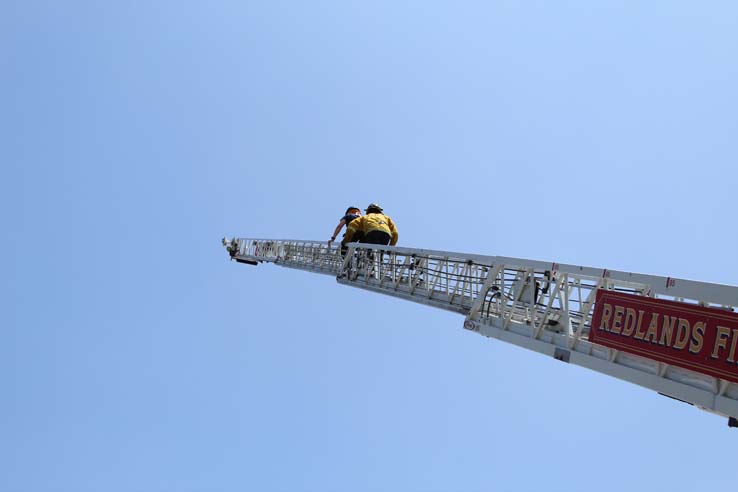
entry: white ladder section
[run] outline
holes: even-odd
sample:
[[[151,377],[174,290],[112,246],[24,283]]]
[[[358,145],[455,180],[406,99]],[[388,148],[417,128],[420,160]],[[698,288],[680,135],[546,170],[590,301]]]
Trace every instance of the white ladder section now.
[[[222,241],[233,260],[254,265],[263,262],[334,276],[340,284],[348,285],[455,312],[465,316],[463,327],[468,330],[544,354],[564,362],[588,368],[619,379],[631,382],[728,418],[730,426],[738,426],[738,384],[725,380],[593,343],[588,340],[596,291],[603,289],[733,311],[738,307],[738,287],[604,269],[503,257],[352,243],[344,257],[336,244],[330,247],[323,241],[284,240],[233,238]]]

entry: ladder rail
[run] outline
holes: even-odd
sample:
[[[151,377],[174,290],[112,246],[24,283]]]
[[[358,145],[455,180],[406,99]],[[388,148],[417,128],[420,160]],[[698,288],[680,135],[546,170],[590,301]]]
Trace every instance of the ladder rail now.
[[[738,419],[738,384],[711,376],[589,342],[595,294],[600,289],[734,311],[738,303],[738,287],[667,277],[507,257],[478,255],[423,249],[351,243],[344,257],[338,245],[330,245],[322,241],[251,239],[222,240],[233,259],[248,262],[270,262],[281,266],[335,276],[339,283],[454,312],[465,316],[464,328],[484,336],[501,340],[624,380],[640,385],[721,415]]]

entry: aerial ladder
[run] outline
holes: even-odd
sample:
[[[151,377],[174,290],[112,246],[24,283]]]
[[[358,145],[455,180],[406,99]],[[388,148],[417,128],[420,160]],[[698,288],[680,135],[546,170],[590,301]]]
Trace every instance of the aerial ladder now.
[[[738,287],[613,270],[514,258],[367,244],[350,243],[344,255],[339,247],[322,241],[224,238],[222,242],[232,260],[251,265],[267,263],[335,277],[338,283],[454,312],[464,316],[464,329],[651,389],[661,394],[727,418],[729,427],[738,427],[738,323]]]

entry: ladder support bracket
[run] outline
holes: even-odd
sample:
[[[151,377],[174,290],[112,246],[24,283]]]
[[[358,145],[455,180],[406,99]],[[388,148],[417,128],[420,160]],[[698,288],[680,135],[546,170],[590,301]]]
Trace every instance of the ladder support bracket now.
[[[556,346],[554,353],[554,359],[564,362],[569,363],[570,359],[570,354],[572,353],[568,350],[557,347]]]

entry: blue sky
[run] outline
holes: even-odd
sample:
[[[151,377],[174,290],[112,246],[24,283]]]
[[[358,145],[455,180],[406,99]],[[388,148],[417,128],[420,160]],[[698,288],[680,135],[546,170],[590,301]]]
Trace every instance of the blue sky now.
[[[3,246],[3,341],[0,345],[0,491],[402,490],[406,491],[728,489],[736,484],[736,433],[717,417],[638,387],[468,333],[460,316],[336,284],[332,278],[265,265],[253,268],[229,262],[219,243],[221,236],[328,239],[346,206],[380,202],[399,227],[400,245],[553,261],[730,284],[738,283],[734,225],[738,120],[738,9],[733,2],[279,2],[9,2],[0,15],[2,203],[7,234]]]

